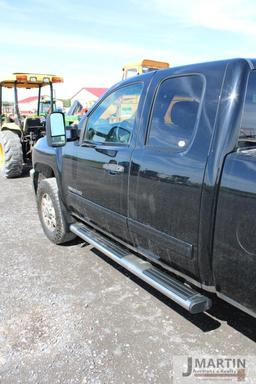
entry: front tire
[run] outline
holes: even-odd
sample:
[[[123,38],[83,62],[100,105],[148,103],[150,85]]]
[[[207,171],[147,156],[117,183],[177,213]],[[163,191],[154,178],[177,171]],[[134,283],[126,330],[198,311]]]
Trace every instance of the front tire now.
[[[0,132],[0,168],[4,177],[9,178],[13,178],[21,176],[23,168],[23,154],[22,147],[19,136],[15,133],[9,130],[5,130]]]
[[[55,178],[48,178],[50,179],[45,179],[40,182],[37,193],[37,203],[39,216],[41,224],[45,233],[49,240],[56,244],[62,244],[72,240],[76,237],[69,229],[69,225],[72,223],[67,212],[65,208],[61,202],[59,197],[59,193],[57,183]]]

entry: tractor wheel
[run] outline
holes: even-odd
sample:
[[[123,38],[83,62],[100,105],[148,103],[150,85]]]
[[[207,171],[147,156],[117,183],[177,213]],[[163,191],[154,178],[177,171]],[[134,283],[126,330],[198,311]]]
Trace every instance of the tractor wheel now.
[[[76,236],[69,229],[69,225],[71,224],[72,220],[69,215],[62,203],[59,197],[59,193],[57,183],[55,178],[50,178],[48,179],[43,179],[39,184],[37,194],[37,202],[39,217],[44,231],[49,240],[56,244],[62,244],[69,241],[73,240]]]
[[[21,175],[23,167],[23,156],[22,147],[19,136],[15,133],[9,130],[4,130],[0,132],[0,169],[3,175],[7,178],[13,178],[18,177]]]

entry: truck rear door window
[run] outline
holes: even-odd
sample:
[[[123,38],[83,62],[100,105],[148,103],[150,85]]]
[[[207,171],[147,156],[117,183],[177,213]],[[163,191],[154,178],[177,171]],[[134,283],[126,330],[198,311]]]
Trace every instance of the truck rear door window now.
[[[250,74],[249,78],[243,113],[242,117],[240,133],[239,138],[239,142],[245,144],[249,143],[256,144],[256,71],[254,71]]]
[[[191,142],[197,121],[199,108],[202,96],[204,84],[200,75],[191,75],[167,79],[162,82],[158,90],[155,100],[152,113],[147,144],[150,146],[168,148],[177,151],[182,151],[186,149]]]

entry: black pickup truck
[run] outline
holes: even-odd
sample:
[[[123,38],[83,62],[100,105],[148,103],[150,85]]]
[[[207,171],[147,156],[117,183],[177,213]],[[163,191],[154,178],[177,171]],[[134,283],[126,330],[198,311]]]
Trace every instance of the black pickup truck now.
[[[185,308],[192,313],[205,312],[212,304],[208,297],[214,293],[228,302],[256,317],[256,60],[234,59],[179,67],[156,71],[128,79],[112,87],[82,119],[77,129],[65,130],[64,117],[59,113],[53,113],[47,120],[47,137],[40,139],[33,150],[33,169],[31,173],[37,200],[39,215],[45,234],[57,245],[78,236],[90,243],[111,258]]]

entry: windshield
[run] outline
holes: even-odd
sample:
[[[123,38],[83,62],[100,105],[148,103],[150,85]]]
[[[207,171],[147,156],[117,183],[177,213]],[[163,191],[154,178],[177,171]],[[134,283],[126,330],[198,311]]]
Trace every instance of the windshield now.
[[[50,111],[51,107],[51,103],[50,100],[46,100],[48,101],[41,101],[40,105],[39,114],[42,115],[46,115],[52,111]],[[56,103],[54,100],[53,105],[55,111],[56,108]]]

